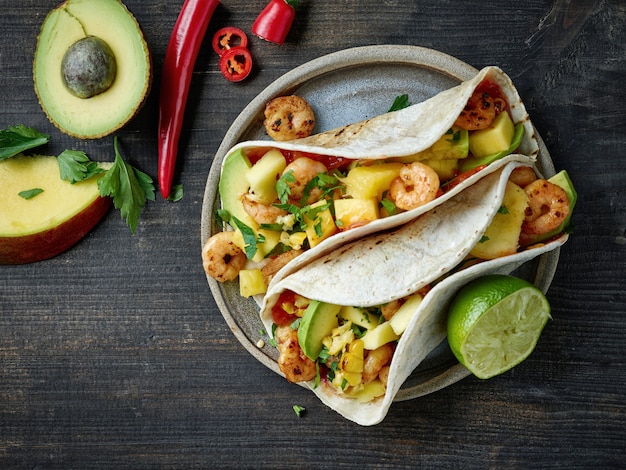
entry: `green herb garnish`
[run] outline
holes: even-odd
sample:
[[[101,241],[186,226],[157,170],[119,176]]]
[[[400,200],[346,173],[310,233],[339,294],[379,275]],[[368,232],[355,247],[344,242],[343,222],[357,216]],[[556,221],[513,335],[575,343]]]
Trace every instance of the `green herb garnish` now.
[[[98,163],[90,160],[84,152],[75,150],[64,150],[57,158],[59,169],[61,179],[69,182],[72,184],[82,181],[90,177],[103,172],[104,170],[98,166]]]
[[[289,183],[295,183],[295,178],[293,170],[289,170],[281,175],[281,176],[277,181],[275,187],[279,199],[283,204],[287,203],[289,197],[291,193]]]
[[[6,129],[0,130],[0,161],[15,156],[21,152],[44,144],[48,142],[51,137],[47,134],[39,133],[35,129],[21,125],[11,126]]]
[[[40,188],[32,188],[34,189],[25,190],[18,193],[18,197],[19,196],[27,200],[32,198],[42,193],[44,190]]]
[[[124,161],[119,151],[117,137],[114,138],[115,158],[114,164],[98,182],[101,197],[112,196],[114,207],[120,210],[122,218],[124,218],[133,234],[136,229],[141,211],[147,200],[155,201],[155,188],[152,179],[146,174]]]
[[[397,111],[408,107],[410,104],[408,97],[408,94],[404,94],[396,97],[393,102],[391,107],[389,108],[388,112]]]
[[[298,417],[302,417],[306,411],[306,408],[302,406],[298,405],[293,405],[293,409],[296,414]]]
[[[172,202],[176,202],[180,201],[183,198],[184,194],[183,184],[179,184],[172,187],[170,195],[167,197],[167,201]]]

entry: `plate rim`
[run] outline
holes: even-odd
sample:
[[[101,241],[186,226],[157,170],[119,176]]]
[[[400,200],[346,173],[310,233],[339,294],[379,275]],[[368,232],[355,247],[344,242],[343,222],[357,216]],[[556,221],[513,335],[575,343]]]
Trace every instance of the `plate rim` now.
[[[478,69],[446,53],[421,46],[407,45],[373,45],[349,48],[330,53],[301,64],[273,81],[251,100],[237,116],[225,134],[213,158],[205,187],[201,212],[201,246],[205,242],[212,230],[212,219],[210,215],[217,197],[214,181],[218,181],[222,162],[229,149],[239,141],[240,134],[257,120],[266,102],[275,97],[288,92],[326,73],[353,66],[362,66],[368,63],[403,64],[426,68],[459,81],[469,80],[478,73]],[[206,274],[211,292],[221,314],[231,331],[240,343],[252,356],[272,371],[284,377],[275,360],[264,353],[252,339],[248,337],[231,314],[221,284]],[[420,397],[435,392],[458,382],[472,374],[465,367],[458,363],[435,376],[423,382],[399,390],[393,401],[404,401]],[[556,271],[560,249],[539,256],[535,277],[535,284],[545,293],[548,289]],[[539,146],[539,155],[543,171],[550,177],[555,171],[551,157],[540,135],[535,128],[535,133]]]

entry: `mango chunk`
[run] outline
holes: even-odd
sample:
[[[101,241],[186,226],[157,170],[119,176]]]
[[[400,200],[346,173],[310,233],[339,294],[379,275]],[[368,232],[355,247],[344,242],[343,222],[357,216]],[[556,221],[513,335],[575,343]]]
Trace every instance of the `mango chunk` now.
[[[394,331],[389,321],[382,323],[373,329],[369,331],[361,338],[365,349],[369,350],[373,350],[387,343],[397,340],[400,337]]]
[[[247,270],[245,269],[240,271],[239,275],[240,295],[247,298],[259,294],[265,293],[267,288],[264,278],[260,269],[253,269]]]

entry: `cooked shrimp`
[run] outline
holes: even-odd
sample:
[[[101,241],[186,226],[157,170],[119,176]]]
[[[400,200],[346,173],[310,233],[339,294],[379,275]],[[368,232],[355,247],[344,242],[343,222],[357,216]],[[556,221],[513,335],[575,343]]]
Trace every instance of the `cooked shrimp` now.
[[[374,350],[370,351],[365,359],[363,367],[362,380],[363,384],[369,383],[379,376],[379,374],[383,368],[391,362],[394,349],[390,342]]]
[[[268,286],[272,278],[278,271],[292,260],[302,253],[302,250],[290,250],[270,259],[261,269],[262,274]]]
[[[392,181],[388,194],[395,204],[399,209],[410,210],[423,205],[435,199],[439,190],[440,182],[438,175],[432,168],[425,164],[420,162],[414,162],[404,166],[400,171],[399,176]]]
[[[264,204],[255,199],[253,195],[249,193],[245,193],[242,197],[241,201],[245,212],[249,215],[259,224],[276,224],[277,218],[282,217],[288,214],[288,212],[277,207],[271,204]]]
[[[293,177],[293,181],[287,181],[290,191],[289,200],[295,203],[301,202],[305,195],[305,189],[308,183],[319,174],[328,172],[327,167],[322,163],[307,157],[301,157],[294,160],[284,169],[283,174],[284,175],[291,171]],[[318,188],[313,188],[307,196],[305,203],[310,204],[318,200],[321,196],[321,190]]]
[[[230,231],[224,231],[211,236],[207,241],[203,247],[202,252],[203,267],[207,274],[220,282],[231,281],[237,278],[240,272],[244,267],[247,260],[246,255],[241,248],[234,243],[233,238],[234,232]]]
[[[515,184],[523,188],[525,187],[534,181],[537,180],[537,176],[535,172],[531,167],[525,166],[521,166],[514,169],[510,175],[509,180]]]
[[[390,366],[384,366],[380,371],[378,375],[379,380],[385,387],[386,388],[387,386],[388,378],[390,370]]]
[[[316,377],[316,366],[315,362],[306,356],[303,352],[298,342],[297,331],[288,326],[282,326],[275,329],[275,337],[279,352],[278,363],[280,370],[284,373],[287,380],[294,383],[311,380]]]
[[[566,193],[560,186],[543,179],[539,179],[524,187],[529,199],[529,205],[526,210],[525,219],[522,225],[522,232],[529,234],[542,234],[547,233],[559,227],[570,213],[570,203]]]
[[[394,300],[386,304],[381,307],[381,313],[384,319],[388,321],[392,318],[395,313],[399,310],[403,303],[401,300]]]
[[[264,115],[265,117],[264,124],[267,134],[276,141],[283,141],[301,138],[311,135],[315,124],[315,117],[312,109],[306,100],[296,95],[284,96],[275,98],[266,104]]]
[[[501,98],[492,98],[488,93],[478,92],[474,92],[468,101],[466,105],[455,122],[455,125],[466,130],[476,130],[488,128],[499,113],[505,109],[506,103]]]

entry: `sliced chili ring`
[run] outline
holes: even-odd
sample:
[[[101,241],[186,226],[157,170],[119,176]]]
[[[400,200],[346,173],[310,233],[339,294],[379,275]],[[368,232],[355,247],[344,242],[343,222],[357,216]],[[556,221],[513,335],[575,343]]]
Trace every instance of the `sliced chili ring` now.
[[[244,47],[234,47],[224,53],[220,58],[219,64],[220,70],[224,77],[230,81],[235,82],[243,81],[250,73],[252,68],[252,57],[248,49]]]
[[[220,57],[229,50],[236,47],[241,47],[246,48],[248,44],[248,38],[245,32],[237,27],[228,26],[218,30],[214,35],[212,41],[212,46],[214,50]]]

